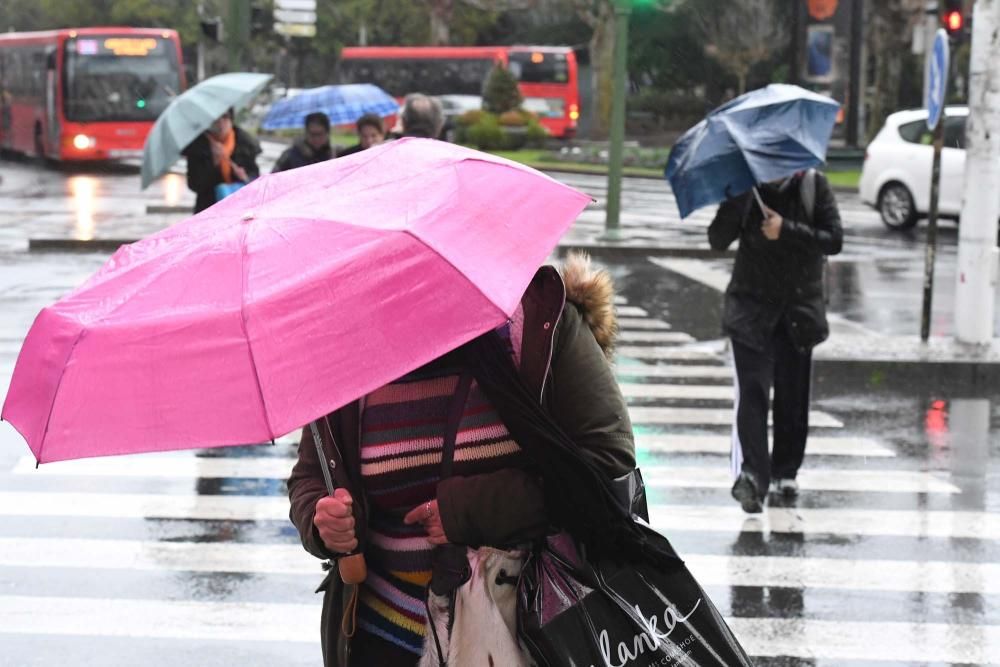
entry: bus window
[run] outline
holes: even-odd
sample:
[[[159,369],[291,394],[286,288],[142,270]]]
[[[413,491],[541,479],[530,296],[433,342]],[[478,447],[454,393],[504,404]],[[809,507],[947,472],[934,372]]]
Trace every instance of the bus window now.
[[[565,53],[552,53],[537,51],[512,51],[509,55],[509,70],[518,81],[525,83],[567,83],[569,79],[569,69]]]
[[[79,122],[98,121],[154,121],[180,91],[180,70],[173,43],[169,40],[149,37],[138,38],[109,36],[91,36],[69,39],[65,42],[64,65],[64,112],[67,120]]]

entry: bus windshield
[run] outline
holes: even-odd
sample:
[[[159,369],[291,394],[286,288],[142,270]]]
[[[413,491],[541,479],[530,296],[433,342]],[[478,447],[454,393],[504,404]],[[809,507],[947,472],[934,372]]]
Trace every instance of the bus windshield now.
[[[180,91],[180,74],[175,47],[169,39],[110,35],[100,37],[83,37],[68,39],[65,44],[64,75],[64,112],[67,120],[79,122],[100,121],[154,121]]]
[[[536,51],[510,51],[509,56],[509,68],[514,77],[522,83],[559,83],[564,84],[569,82],[569,68],[566,54]]]
[[[341,81],[345,83],[374,83],[395,97],[402,97],[409,93],[418,92],[430,95],[482,95],[484,82],[495,62],[490,58],[354,58],[342,60],[340,64]]]

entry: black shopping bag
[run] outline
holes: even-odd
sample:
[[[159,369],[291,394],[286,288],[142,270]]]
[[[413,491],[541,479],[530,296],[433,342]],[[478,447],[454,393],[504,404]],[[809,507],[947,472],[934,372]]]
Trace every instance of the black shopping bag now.
[[[570,666],[589,667],[730,667],[753,666],[750,660],[713,604],[685,566],[678,566],[665,571],[644,563],[631,564],[606,561],[591,565],[579,556],[571,538],[565,532],[549,537],[544,546],[535,552],[522,571],[518,599],[519,634],[538,664],[544,667]],[[667,540],[650,530],[651,539]]]

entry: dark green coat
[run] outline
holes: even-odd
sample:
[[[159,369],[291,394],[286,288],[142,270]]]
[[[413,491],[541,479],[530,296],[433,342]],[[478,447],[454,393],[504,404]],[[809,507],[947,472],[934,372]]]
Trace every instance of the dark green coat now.
[[[612,478],[624,475],[635,467],[634,442],[627,408],[601,345],[591,330],[595,329],[608,345],[614,328],[609,279],[577,268],[566,271],[567,282],[550,266],[539,270],[522,299],[524,318],[520,372],[529,386],[535,389],[552,416],[578,444],[581,454],[600,464]],[[446,535],[453,542],[472,546],[513,544],[543,535],[548,524],[539,480],[520,469],[507,469],[471,477],[453,477],[438,483],[437,497]],[[313,524],[316,502],[327,494],[310,431],[304,428],[298,459],[288,483],[292,517],[307,551],[324,560],[335,557],[324,547]],[[341,609],[353,591],[342,583],[335,567],[318,588],[325,593],[321,623],[324,664],[328,667],[350,666],[350,643],[341,630]],[[359,486],[359,402],[354,402],[330,415],[335,438],[343,453],[345,467],[352,471],[352,495]],[[365,501],[353,503],[359,543],[365,544]],[[574,300],[567,302],[567,290]]]

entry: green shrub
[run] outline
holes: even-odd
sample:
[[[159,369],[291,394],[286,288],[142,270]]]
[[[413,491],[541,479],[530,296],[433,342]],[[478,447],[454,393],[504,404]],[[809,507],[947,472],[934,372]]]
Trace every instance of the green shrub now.
[[[496,65],[491,71],[487,79],[483,96],[483,108],[487,111],[494,114],[502,114],[507,111],[518,109],[522,105],[523,99],[519,90],[517,81],[507,69],[501,65]]]
[[[486,112],[481,109],[476,109],[465,112],[456,119],[456,125],[467,127],[477,124]]]
[[[496,116],[487,113],[482,116],[478,122],[466,129],[468,141],[481,150],[495,150],[505,147],[505,135],[497,120]]]
[[[549,136],[547,131],[537,120],[533,119],[527,125],[525,137],[527,145],[534,147],[542,147]]]

